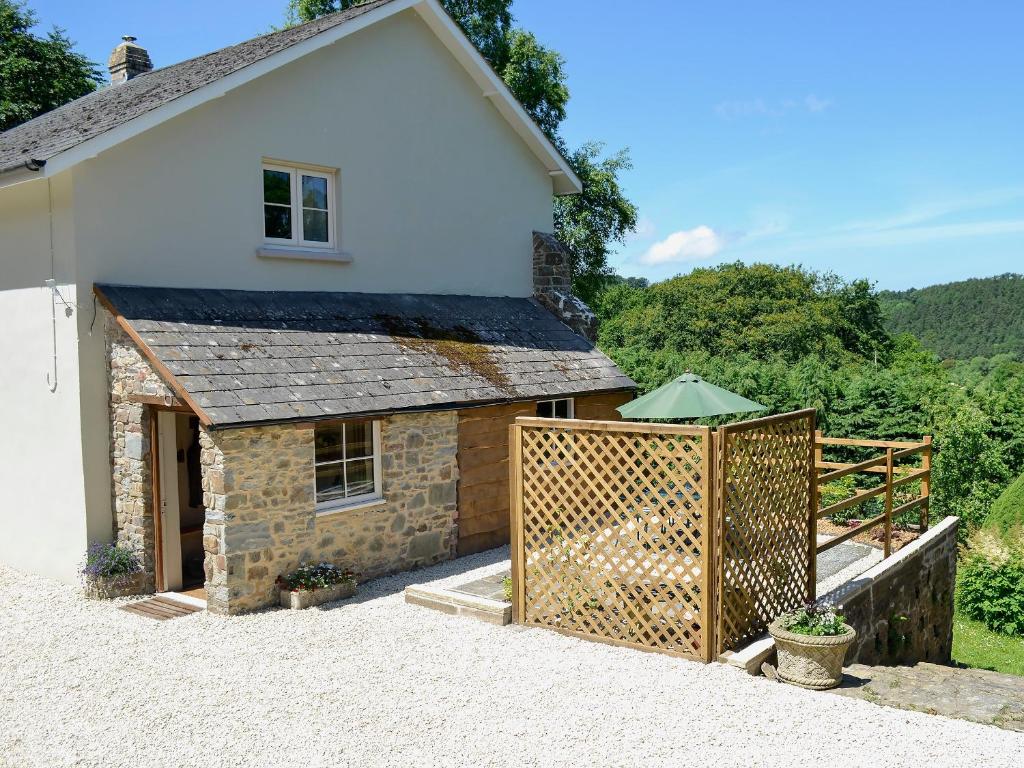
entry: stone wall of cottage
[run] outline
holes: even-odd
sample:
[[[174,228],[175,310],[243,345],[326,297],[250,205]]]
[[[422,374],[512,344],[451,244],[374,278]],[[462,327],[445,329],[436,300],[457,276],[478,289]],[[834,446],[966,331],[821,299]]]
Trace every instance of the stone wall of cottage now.
[[[146,574],[146,591],[155,589],[155,532],[153,514],[150,407],[132,400],[138,396],[171,397],[170,390],[151,368],[134,343],[114,321],[109,313],[104,312],[106,354],[109,374],[113,528],[114,538],[119,545],[132,549],[139,556]]]
[[[205,508],[204,546],[209,611],[235,614],[277,603],[276,577],[306,562],[328,561],[355,571],[362,580],[451,558],[455,547],[457,463],[457,415],[455,411],[390,416],[381,421],[382,503],[317,515],[315,510],[314,425],[308,424],[202,431],[201,440]]]

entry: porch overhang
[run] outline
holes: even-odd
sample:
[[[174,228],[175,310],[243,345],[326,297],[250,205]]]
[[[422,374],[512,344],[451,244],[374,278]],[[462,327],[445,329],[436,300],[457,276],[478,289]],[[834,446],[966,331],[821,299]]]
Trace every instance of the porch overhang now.
[[[511,402],[636,389],[636,384],[590,342],[569,329],[533,299],[475,296],[214,290],[95,285],[98,298],[177,397],[211,429],[473,407]]]

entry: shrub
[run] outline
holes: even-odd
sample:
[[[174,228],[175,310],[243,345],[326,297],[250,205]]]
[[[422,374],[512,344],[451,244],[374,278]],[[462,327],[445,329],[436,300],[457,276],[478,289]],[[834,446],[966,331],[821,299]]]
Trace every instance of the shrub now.
[[[323,562],[315,565],[302,564],[299,568],[287,574],[279,576],[276,581],[279,586],[289,591],[315,590],[346,583],[354,583],[354,574],[349,570],[343,570],[332,564]]]
[[[84,565],[80,571],[84,576],[94,578],[116,578],[130,576],[142,570],[141,562],[135,552],[112,543],[94,542],[88,546]]]
[[[782,629],[797,634],[813,636],[836,636],[844,634],[846,630],[844,625],[845,617],[837,612],[834,605],[824,602],[809,602],[802,609],[779,616],[779,623]]]
[[[968,617],[981,622],[990,630],[1012,636],[1024,636],[1024,545],[1021,538],[1024,534],[1024,528],[1011,529],[1006,539],[993,532],[983,530],[971,536],[969,552],[960,565],[956,596],[958,608]]]
[[[1014,528],[1018,528],[1018,534],[1024,527],[1024,475],[1022,475],[1003,492],[993,504],[985,520],[984,528],[1004,534]]]
[[[504,576],[502,580],[502,587],[505,601],[511,603],[513,598],[513,582],[511,576]]]

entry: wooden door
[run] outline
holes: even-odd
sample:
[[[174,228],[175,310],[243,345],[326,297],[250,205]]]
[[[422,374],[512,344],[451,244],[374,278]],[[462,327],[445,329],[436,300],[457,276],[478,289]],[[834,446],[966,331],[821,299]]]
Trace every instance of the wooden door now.
[[[170,411],[157,411],[157,462],[159,475],[157,507],[160,517],[157,528],[159,535],[156,545],[160,548],[162,567],[162,586],[165,591],[174,591],[182,588],[182,566],[180,524],[180,510],[177,451],[177,414]]]

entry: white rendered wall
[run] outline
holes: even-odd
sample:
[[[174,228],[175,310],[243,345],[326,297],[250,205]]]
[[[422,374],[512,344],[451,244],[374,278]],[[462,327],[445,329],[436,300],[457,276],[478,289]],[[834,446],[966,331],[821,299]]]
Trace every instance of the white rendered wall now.
[[[94,282],[163,286],[529,296],[532,292],[532,230],[552,231],[551,179],[543,166],[416,14],[410,10],[362,31],[88,160],[54,179],[56,275],[63,294],[76,306],[71,319],[58,312],[58,390],[51,394],[44,377],[53,360],[49,293],[42,282],[51,275],[47,183],[36,180],[0,190],[0,309],[10,321],[0,335],[0,391],[8,404],[6,432],[0,446],[0,562],[67,581],[74,580],[87,541],[111,537],[108,392],[101,319],[92,327]],[[354,258],[348,265],[265,259],[255,254],[262,241],[261,162],[264,157],[339,168],[338,246]]]
[[[0,336],[0,389],[4,404],[4,422],[0,444],[0,561],[15,567],[70,582],[75,579],[88,539],[81,454],[78,366],[76,335],[77,307],[69,320],[60,305],[56,314],[57,352],[56,390],[52,392],[54,350],[51,291],[43,283],[51,274],[50,222],[47,181],[34,181],[0,190],[0,313],[5,319]],[[76,303],[76,293],[71,253],[70,177],[66,174],[49,182],[53,200],[54,246],[53,273],[63,296],[70,303]],[[109,470],[107,476],[106,529],[95,531],[104,538],[110,537]]]
[[[75,170],[76,218],[82,284],[87,280],[163,286],[529,296],[532,292],[532,230],[552,230],[551,179],[542,165],[413,10],[407,11],[348,37],[151,130],[80,165]],[[262,243],[262,161],[264,157],[339,168],[338,245],[355,259],[345,265],[259,259],[255,252]]]

